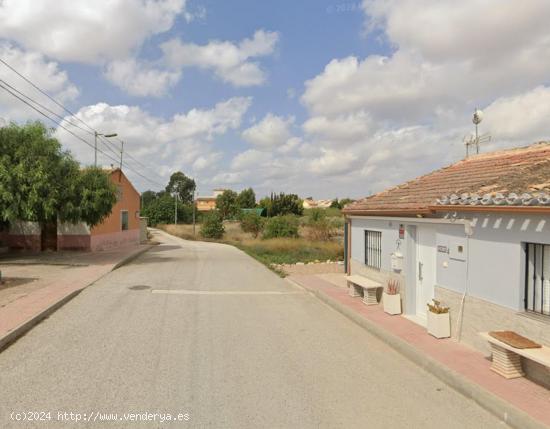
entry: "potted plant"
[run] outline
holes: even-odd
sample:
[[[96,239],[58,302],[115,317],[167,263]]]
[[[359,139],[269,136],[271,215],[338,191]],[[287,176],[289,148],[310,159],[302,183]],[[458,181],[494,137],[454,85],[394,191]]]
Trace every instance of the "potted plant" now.
[[[391,315],[396,315],[401,314],[401,299],[399,291],[399,282],[394,279],[390,279],[387,283],[386,289],[383,293],[383,307],[385,312]]]
[[[446,338],[450,337],[450,322],[449,307],[444,306],[437,300],[433,299],[432,302],[427,304],[428,308],[427,317],[427,327],[428,333],[437,338]]]

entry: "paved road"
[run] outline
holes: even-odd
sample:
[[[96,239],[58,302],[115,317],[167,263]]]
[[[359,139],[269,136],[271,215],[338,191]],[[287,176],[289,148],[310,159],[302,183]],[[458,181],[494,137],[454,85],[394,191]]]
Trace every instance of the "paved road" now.
[[[131,264],[117,270],[90,287],[17,342],[0,354],[0,428],[50,427],[249,428],[500,428],[506,427],[492,416],[404,358],[356,325],[300,289],[292,286],[234,248],[219,244],[186,242],[169,236],[162,236],[162,243]],[[10,412],[50,411],[51,422],[18,422],[10,420]],[[170,423],[152,422],[141,423],[122,420],[133,418],[128,413],[140,413],[135,419],[144,418],[145,412],[171,415],[183,421]],[[118,413],[116,422],[69,422],[71,418],[106,418],[96,413]]]

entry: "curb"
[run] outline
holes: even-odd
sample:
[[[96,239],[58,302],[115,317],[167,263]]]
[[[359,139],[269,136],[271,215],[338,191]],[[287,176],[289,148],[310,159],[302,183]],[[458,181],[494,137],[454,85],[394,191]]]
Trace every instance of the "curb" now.
[[[548,427],[514,406],[478,385],[470,381],[444,365],[415,348],[403,340],[389,333],[374,323],[356,313],[344,305],[331,298],[323,292],[304,288],[290,279],[285,279],[290,283],[309,291],[320,300],[345,316],[371,333],[417,365],[433,375],[450,387],[457,391],[497,417],[513,428],[520,429],[548,429]]]
[[[147,247],[139,250],[134,253],[127,256],[117,263],[112,269],[81,288],[73,291],[61,298],[57,301],[18,326],[2,337],[0,339],[0,352],[3,350],[33,328],[33,327],[46,318],[75,297],[86,288],[90,286],[111,272],[132,261],[144,253],[151,249],[154,245],[150,245]]]

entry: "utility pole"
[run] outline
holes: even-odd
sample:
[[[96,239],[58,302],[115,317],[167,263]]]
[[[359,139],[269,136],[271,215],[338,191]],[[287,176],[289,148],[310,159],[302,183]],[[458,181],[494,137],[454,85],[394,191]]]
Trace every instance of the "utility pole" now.
[[[193,195],[192,199],[193,209],[193,215],[192,213],[193,219],[193,234],[195,237],[196,221],[196,217],[195,212],[196,208],[195,199],[195,192],[196,184],[193,188]]]
[[[97,146],[98,132],[94,130],[95,143],[94,144],[94,167],[97,167]]]
[[[121,140],[120,160],[119,169],[120,169],[119,174],[119,182],[121,181],[122,169],[123,159],[124,141]]]
[[[178,195],[179,194],[175,193],[175,223],[177,226],[177,207]]]

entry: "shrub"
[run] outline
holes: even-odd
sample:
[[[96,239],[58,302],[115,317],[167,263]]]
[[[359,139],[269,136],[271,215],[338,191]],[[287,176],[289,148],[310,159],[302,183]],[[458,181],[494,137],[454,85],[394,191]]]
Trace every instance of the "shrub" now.
[[[263,229],[264,225],[264,219],[260,215],[255,212],[246,212],[241,215],[241,222],[240,220],[241,229],[245,232],[250,233],[256,238]]]
[[[211,212],[204,216],[203,222],[201,226],[200,233],[204,238],[208,238],[219,239],[223,237],[225,230],[223,223],[223,219],[219,212],[215,211],[211,211]]]
[[[282,193],[276,194],[272,193],[270,197],[263,198],[259,203],[259,206],[265,208],[267,212],[267,216],[270,217],[290,214],[301,215],[303,214],[303,201],[295,194],[286,194]]]
[[[263,234],[263,238],[266,239],[280,237],[290,237],[294,238],[298,237],[298,233],[299,221],[297,217],[293,215],[287,215],[283,216],[276,216],[271,218],[267,220],[264,230]]]
[[[312,240],[326,241],[330,240],[334,233],[334,225],[332,221],[328,218],[325,209],[311,209],[308,214],[308,218],[306,224],[308,228],[307,233],[308,237]]]

